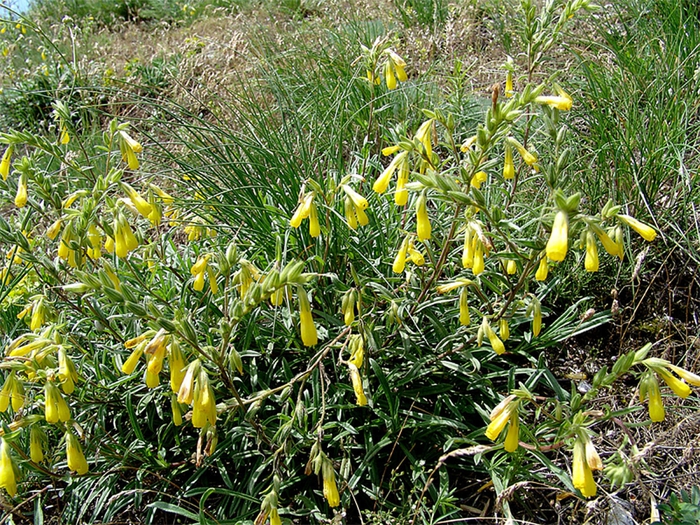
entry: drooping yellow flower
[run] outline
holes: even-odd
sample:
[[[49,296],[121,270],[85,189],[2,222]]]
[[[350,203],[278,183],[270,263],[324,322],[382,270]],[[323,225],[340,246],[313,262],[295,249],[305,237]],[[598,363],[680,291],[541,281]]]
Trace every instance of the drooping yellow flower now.
[[[567,111],[571,109],[573,100],[569,97],[557,96],[539,96],[534,99],[535,103],[549,106],[562,111]]]
[[[590,437],[586,434],[584,439],[585,443],[585,454],[586,462],[588,466],[591,470],[603,470],[603,464],[601,459]]]
[[[102,246],[102,235],[95,224],[91,224],[88,230],[88,238],[89,246],[87,250],[88,257],[94,261],[100,258],[102,254],[101,250]]]
[[[199,374],[201,363],[199,359],[196,359],[188,365],[178,393],[177,400],[179,403],[186,404],[192,403],[195,389],[195,381]]]
[[[499,355],[503,354],[505,352],[505,348],[504,344],[492,328],[488,319],[485,315],[482,321],[481,329],[482,327],[483,332],[487,337],[495,353]]]
[[[586,460],[585,445],[581,440],[577,438],[574,445],[572,475],[572,482],[574,487],[580,490],[582,495],[587,498],[595,496],[597,491],[597,487],[591,470]]]
[[[434,119],[429,119],[423,122],[416,132],[415,137],[423,146],[425,154],[425,157],[430,163],[432,158],[432,132],[434,123]]]
[[[479,171],[473,175],[470,181],[470,186],[480,190],[481,184],[487,181],[489,175],[484,171]]]
[[[27,175],[24,173],[22,173],[19,178],[17,190],[14,202],[16,207],[21,208],[25,206],[27,202],[28,197],[27,188]]]
[[[543,257],[540,259],[540,263],[535,274],[535,279],[539,281],[543,281],[547,279],[547,275],[549,274],[549,265],[547,262],[547,257]]]
[[[406,64],[405,60],[392,49],[387,49],[386,52],[395,69],[396,75],[399,81],[404,82],[407,80],[407,76],[405,70],[407,64]]]
[[[517,149],[524,162],[529,166],[538,171],[537,162],[537,156],[533,153],[529,152],[522,144],[512,137],[508,137],[505,141]]]
[[[217,417],[215,396],[205,369],[202,367],[200,370],[193,398],[192,426],[196,428],[202,428],[208,423],[214,427]]]
[[[61,124],[60,129],[60,135],[59,140],[60,144],[64,145],[69,143],[70,139],[70,136],[68,132],[65,124]]]
[[[691,385],[700,387],[700,376],[686,370],[670,363],[669,362],[666,366],[680,377]]]
[[[494,442],[505,428],[510,419],[512,414],[517,411],[517,405],[516,396],[510,395],[500,402],[491,412],[489,416],[490,422],[485,432],[486,437]]]
[[[134,349],[128,358],[123,364],[121,368],[122,373],[129,375],[133,373],[138,363],[140,358],[143,354],[146,343],[144,342],[134,348]]]
[[[398,251],[395,257],[392,268],[393,272],[399,274],[403,273],[405,266],[407,255],[409,241],[408,237],[405,237],[402,242]]]
[[[691,388],[685,381],[674,376],[674,375],[664,368],[657,368],[656,371],[666,384],[676,395],[684,399],[688,397],[691,392]]]
[[[393,64],[389,61],[386,61],[384,71],[386,83],[389,90],[392,90],[396,88],[397,84],[396,76],[395,76]]]
[[[207,254],[203,256],[200,256],[196,262],[191,268],[190,272],[194,279],[193,288],[197,291],[203,291],[205,277],[208,267],[208,262],[212,254]]]
[[[358,367],[354,364],[348,363],[349,372],[354,392],[355,392],[357,405],[359,406],[363,406],[367,405],[367,399],[364,392],[362,383],[362,379]]]
[[[43,449],[43,444],[45,440],[45,435],[38,424],[33,424],[30,429],[30,457],[33,462],[38,464],[42,462],[44,458]]]
[[[484,258],[484,246],[478,237],[475,237],[473,242],[475,243],[472,271],[475,276],[477,276],[483,273],[485,267]]]
[[[514,93],[513,78],[513,72],[509,70],[510,71],[507,71],[505,87],[505,96],[508,98],[512,97]]]
[[[122,182],[121,185],[123,189],[127,195],[129,199],[138,212],[145,218],[149,218],[153,210],[153,208],[143,196],[131,186],[129,184]]]
[[[313,202],[310,209],[309,222],[309,234],[313,237],[318,237],[320,234],[320,225],[318,217],[317,205]]]
[[[409,175],[410,171],[408,162],[406,161],[400,165],[394,197],[395,204],[398,206],[405,206],[408,201],[408,192],[406,185],[409,180]]]
[[[595,229],[595,233],[602,244],[607,253],[612,256],[618,256],[618,246],[611,238],[603,229],[599,227]]]
[[[619,225],[612,230],[612,237],[617,247],[617,256],[619,257],[620,261],[624,260],[624,233],[622,227]]]
[[[642,376],[640,380],[639,389],[640,403],[643,403],[648,396],[649,406],[648,408],[650,419],[654,422],[659,422],[665,420],[665,411],[658,383],[656,376],[652,370],[647,370]]]
[[[52,381],[47,381],[45,385],[45,418],[48,423],[67,422],[70,418],[70,411],[66,402],[61,393]]]
[[[568,216],[563,210],[559,210],[556,214],[552,228],[552,231],[546,247],[546,255],[550,260],[560,262],[564,260],[568,249]]]
[[[10,171],[11,161],[11,157],[14,149],[14,145],[9,145],[5,150],[1,159],[0,160],[0,174],[5,182],[9,175]]]
[[[373,186],[373,191],[380,194],[384,193],[387,189],[393,175],[395,171],[407,161],[408,151],[402,151],[396,155],[375,182]],[[391,151],[390,147],[385,149],[384,151]],[[398,145],[391,148],[396,148],[398,151]]]
[[[172,339],[168,348],[169,354],[170,379],[171,389],[173,393],[178,393],[185,377],[187,364],[179,343],[176,339]]]
[[[300,310],[300,328],[302,341],[305,346],[315,346],[318,342],[317,331],[313,320],[310,303],[307,295],[301,286],[297,286],[297,292]]]
[[[79,379],[77,371],[74,364],[63,347],[59,348],[58,357],[59,368],[58,377],[61,382],[61,387],[64,392],[69,395],[73,393],[75,386]]]
[[[509,339],[510,334],[508,321],[504,318],[499,319],[499,334],[502,341],[505,341]]]
[[[637,232],[641,236],[647,241],[652,242],[656,237],[657,233],[655,229],[631,216],[623,214],[618,214],[617,218],[626,224]]]
[[[15,469],[14,463],[10,454],[10,447],[6,440],[0,438],[0,488],[4,488],[11,497],[15,496],[17,492]]]
[[[504,148],[505,150],[505,156],[503,172],[503,176],[505,180],[514,179],[515,175],[515,170],[513,156],[512,147],[507,141]]]
[[[514,452],[518,449],[519,445],[519,418],[517,410],[513,410],[510,417],[509,422],[509,427],[504,443],[504,449],[508,452]]]
[[[417,266],[423,266],[425,263],[425,258],[423,254],[415,248],[413,241],[409,241],[407,251],[408,255],[407,257],[407,261],[411,261]]]
[[[128,163],[129,169],[134,170],[138,169],[139,163],[136,154],[141,152],[143,149],[142,145],[134,139],[125,131],[121,130],[119,133],[119,145],[123,161]]]
[[[355,208],[349,196],[346,196],[344,200],[344,209],[346,221],[351,230],[356,230],[358,225],[356,215]]]
[[[70,470],[75,472],[79,475],[83,475],[87,473],[89,468],[80,443],[77,437],[69,431],[66,434],[66,445],[67,465]]]
[[[506,272],[508,275],[512,275],[516,273],[517,271],[517,264],[515,260],[509,259],[506,263]]]
[[[422,241],[429,240],[431,237],[431,226],[427,209],[427,198],[425,194],[421,194],[416,201],[416,219],[417,235],[418,239]]]
[[[599,268],[599,263],[598,252],[596,243],[595,236],[590,230],[586,234],[586,243],[585,264],[585,268],[587,272],[597,272]]]
[[[465,326],[469,326],[471,321],[468,300],[468,290],[466,286],[460,290],[459,303],[459,313],[460,325]]]
[[[340,499],[337,487],[334,470],[331,461],[326,457],[324,457],[322,466],[323,486],[323,495],[330,507],[336,507],[340,505]]]

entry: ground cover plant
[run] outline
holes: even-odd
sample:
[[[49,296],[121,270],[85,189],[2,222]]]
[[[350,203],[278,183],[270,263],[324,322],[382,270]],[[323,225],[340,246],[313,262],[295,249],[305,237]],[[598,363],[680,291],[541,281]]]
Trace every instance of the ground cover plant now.
[[[692,352],[693,280],[684,284],[685,323],[676,322],[677,302],[642,326],[646,298],[662,270],[674,268],[674,251],[689,255],[682,272],[695,272],[695,217],[677,206],[694,207],[694,188],[658,172],[671,166],[685,177],[697,172],[695,118],[690,81],[698,20],[691,7],[666,8],[663,1],[626,5],[613,17],[588,0],[536,3],[526,0],[503,7],[396,0],[392,17],[340,16],[323,3],[236,4],[232,17],[269,17],[288,31],[257,29],[248,64],[214,86],[188,86],[181,76],[202,66],[209,40],[193,35],[177,54],[122,60],[123,70],[99,71],[88,55],[79,61],[74,52],[109,37],[112,14],[76,41],[62,24],[54,35],[29,17],[6,19],[2,38],[17,77],[7,74],[1,101],[8,117],[0,139],[2,277],[0,326],[3,334],[0,465],[5,522],[262,523],[443,523],[483,518],[548,524],[563,516],[573,523],[622,513],[667,521],[691,513],[690,490],[656,509],[654,502],[667,496],[653,481],[655,432],[687,430],[695,403],[679,406],[700,384]],[[617,135],[623,103],[634,101],[638,91],[611,88],[647,49],[629,44],[659,29],[666,28],[670,56],[649,45],[676,83],[668,92],[649,80],[642,92],[675,112],[662,122],[652,108],[642,131]],[[468,19],[496,28],[511,56],[497,56],[478,74],[489,78],[489,87],[476,92],[467,88],[474,63],[442,61],[428,48],[445,44],[455,23]],[[588,53],[578,44],[577,23],[599,28],[602,53]],[[565,51],[579,66],[561,74],[554,65]],[[174,25],[200,24],[184,5]],[[586,346],[599,348],[593,360],[575,363]],[[637,510],[624,503],[642,486]],[[648,25],[624,23],[652,12]],[[606,137],[616,137],[613,160]],[[617,60],[618,69],[605,70],[606,60]],[[37,3],[37,14],[57,6]]]

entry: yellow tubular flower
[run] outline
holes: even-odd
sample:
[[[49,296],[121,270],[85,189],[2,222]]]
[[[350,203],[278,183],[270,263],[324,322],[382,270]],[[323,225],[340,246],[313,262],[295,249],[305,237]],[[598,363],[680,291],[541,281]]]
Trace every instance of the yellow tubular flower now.
[[[550,260],[560,262],[564,260],[568,249],[568,216],[563,210],[559,210],[555,216],[551,234],[546,247],[546,255]]]
[[[172,421],[175,426],[181,426],[183,421],[182,418],[182,414],[180,406],[177,401],[177,397],[174,393],[171,397],[171,403]]]
[[[601,242],[604,248],[609,255],[614,256],[618,256],[618,246],[610,237],[605,231],[600,228],[596,228],[595,232],[598,238]]]
[[[643,402],[648,395],[649,401],[649,413],[650,419],[654,422],[659,422],[665,420],[665,411],[657,379],[654,373],[649,369],[642,377],[639,387],[640,398],[640,402]]]
[[[310,210],[309,223],[309,234],[313,237],[318,237],[320,234],[320,226],[318,216],[317,208],[315,203],[312,203]]]
[[[318,343],[317,332],[312,316],[311,308],[307,294],[301,286],[297,286],[297,293],[299,301],[300,311],[300,325],[302,341],[305,346],[314,346]]]
[[[362,379],[358,367],[354,364],[348,363],[349,372],[354,392],[355,392],[357,405],[360,406],[367,406],[367,399],[364,392],[362,383]]]
[[[334,470],[331,462],[328,458],[324,458],[322,467],[323,485],[323,495],[330,507],[336,507],[340,505],[340,499],[336,483]]]
[[[617,256],[619,257],[620,261],[624,260],[624,234],[622,228],[618,225],[613,231],[613,235],[614,241],[617,247]]]
[[[342,185],[342,188],[350,199],[351,199],[355,207],[362,210],[366,210],[369,206],[367,199],[358,193],[352,188],[348,185]]]
[[[538,268],[536,272],[535,277],[537,281],[543,281],[547,279],[548,273],[548,265],[547,258],[543,257],[540,261]]]
[[[394,202],[398,206],[405,206],[408,201],[408,191],[406,188],[406,184],[408,183],[408,179],[409,169],[408,162],[403,162],[399,170],[399,176],[396,182],[396,190],[394,193]]]
[[[369,220],[367,215],[364,210],[363,210],[359,208],[355,208],[354,210],[357,216],[357,219],[360,226],[366,226],[369,222]]]
[[[133,187],[123,182],[122,185],[131,202],[137,210],[144,218],[148,218],[153,211],[153,207],[142,197],[140,193],[136,191]]]
[[[407,260],[411,261],[417,266],[423,266],[425,263],[425,257],[421,252],[416,249],[412,241],[409,241],[408,250],[408,256]]]
[[[197,387],[193,403],[192,425],[196,428],[203,428],[207,422],[213,426],[216,424],[216,407],[215,396],[205,369],[201,368],[197,382]]]
[[[199,359],[197,359],[189,364],[187,368],[177,396],[177,402],[184,404],[188,404],[192,403],[194,394],[195,379],[199,374],[201,363]]]
[[[508,275],[512,275],[516,273],[517,271],[517,264],[515,260],[508,260],[506,264],[506,272]]]
[[[488,178],[488,174],[484,171],[480,171],[476,173],[473,176],[470,181],[470,186],[471,186],[477,189],[480,189],[482,183],[486,182]]]
[[[475,245],[473,261],[472,271],[475,276],[480,275],[484,270],[484,250],[483,243],[479,239],[475,237],[474,241]]]
[[[143,348],[145,347],[145,343],[137,346],[132,352],[128,358],[124,363],[121,368],[122,373],[129,375],[134,372],[139,360],[143,353]]]
[[[403,165],[408,156],[408,152],[402,151],[396,155],[389,165],[385,168],[381,175],[378,177],[373,186],[373,191],[380,194],[384,193],[387,189],[393,175],[398,167]],[[394,147],[384,149],[385,154],[391,154],[395,147],[397,151],[399,146],[392,146]]]
[[[689,396],[691,392],[691,388],[686,382],[681,379],[676,378],[675,376],[663,368],[659,368],[655,370],[663,380],[671,389],[676,395],[680,397],[685,399]]]
[[[25,398],[25,394],[24,387],[21,381],[17,380],[12,386],[11,399],[11,404],[14,412],[18,412],[24,404]]]
[[[464,153],[468,152],[473,146],[475,144],[477,140],[477,136],[475,135],[468,139],[460,146],[460,150]]]
[[[75,387],[75,383],[80,379],[72,361],[63,348],[60,348],[58,354],[59,369],[58,376],[61,382],[64,393],[69,394],[73,393]]]
[[[178,342],[174,338],[168,347],[169,351],[170,381],[172,393],[178,393],[183,382],[186,371],[185,371],[187,364]]]
[[[270,519],[270,525],[282,525],[282,522],[278,512],[278,509],[275,507],[270,510],[269,521]]]
[[[468,224],[465,230],[465,237],[462,256],[462,263],[463,267],[468,269],[473,267],[474,251],[474,242],[473,229]]]
[[[512,97],[514,93],[513,82],[513,75],[512,71],[508,71],[507,73],[505,87],[505,94],[507,98],[508,98]]]
[[[64,145],[68,144],[70,140],[70,136],[64,123],[60,127],[60,136],[59,140],[60,144]]]
[[[385,65],[385,76],[387,87],[390,91],[396,88],[397,84],[396,75],[395,77],[393,65],[392,66],[391,61],[387,61]]]
[[[422,241],[429,240],[431,237],[431,226],[427,210],[427,198],[425,194],[421,194],[416,201],[416,213],[417,235],[418,239]]]
[[[542,320],[541,307],[539,302],[537,302],[533,309],[533,313],[532,328],[533,336],[537,337],[541,331],[542,324]]]
[[[114,253],[115,249],[115,242],[113,238],[109,236],[106,236],[104,245],[105,249],[109,254]]]
[[[468,300],[468,290],[466,286],[460,290],[459,303],[459,314],[460,324],[463,326],[469,326],[471,321]]]
[[[505,180],[514,179],[515,175],[515,171],[513,157],[512,147],[509,143],[505,143],[505,157],[503,173],[503,176]]]
[[[505,348],[504,344],[501,340],[496,334],[490,325],[488,318],[484,316],[482,323],[482,328],[484,333],[487,337],[495,353],[499,355],[503,354],[505,352]]]
[[[393,263],[392,269],[394,273],[399,274],[403,273],[405,266],[409,241],[407,237],[404,238]]]
[[[585,457],[585,445],[577,438],[574,445],[573,459],[572,476],[573,486],[581,491],[582,495],[587,498],[595,496],[597,491],[597,487],[591,470],[589,467]]]
[[[43,449],[44,434],[38,424],[33,424],[30,429],[30,457],[33,462],[38,464],[42,462],[44,458]]]
[[[510,423],[509,427],[504,443],[504,450],[511,453],[516,451],[519,446],[519,419],[517,410],[513,410],[509,419]]]
[[[46,233],[47,237],[51,240],[55,240],[59,233],[60,233],[62,224],[62,219],[58,219],[47,229]]]
[[[358,223],[356,217],[355,208],[349,196],[346,196],[344,200],[344,209],[346,221],[351,230],[357,230]]]
[[[433,119],[429,119],[421,124],[418,130],[416,131],[415,138],[419,140],[423,146],[425,151],[425,157],[430,161],[432,157],[432,145],[431,141],[432,139]]]
[[[5,489],[12,498],[16,495],[17,489],[15,472],[15,468],[10,453],[10,446],[4,439],[0,439],[0,487]]]
[[[14,202],[16,207],[21,208],[26,205],[28,197],[27,192],[27,178],[25,174],[22,174],[19,179],[16,196]]]
[[[521,144],[515,139],[510,136],[507,140],[511,145],[517,149],[524,162],[529,166],[534,168],[538,172],[536,165],[537,161],[537,156],[529,151]]]
[[[501,318],[499,321],[499,334],[502,341],[505,341],[509,339],[510,334],[508,322],[505,318]]]
[[[67,465],[70,471],[74,471],[79,475],[85,475],[88,471],[88,465],[78,438],[70,432],[66,432],[66,443]]]
[[[571,109],[572,105],[572,100],[570,97],[556,96],[539,96],[534,99],[535,103],[546,105],[562,111],[567,111]]]
[[[585,264],[585,268],[587,272],[597,272],[599,268],[599,263],[598,252],[594,234],[590,230],[586,234],[586,245]]]
[[[297,228],[301,225],[301,221],[309,216],[311,211],[311,207],[315,195],[313,192],[306,195],[300,204],[299,204],[290,220],[290,226]]]
[[[514,405],[509,405],[509,406],[492,416],[491,421],[485,432],[486,437],[494,442],[504,429],[510,419],[514,409]]]
[[[628,215],[618,214],[617,217],[619,219],[637,232],[641,236],[647,241],[652,242],[656,237],[657,233],[654,228]]]
[[[684,369],[669,363],[667,367],[674,372],[681,378],[690,384],[694,386],[700,386],[700,376],[699,376]]]
[[[0,161],[0,174],[5,182],[10,174],[11,158],[14,147],[13,145],[9,145],[5,150],[2,157]]]

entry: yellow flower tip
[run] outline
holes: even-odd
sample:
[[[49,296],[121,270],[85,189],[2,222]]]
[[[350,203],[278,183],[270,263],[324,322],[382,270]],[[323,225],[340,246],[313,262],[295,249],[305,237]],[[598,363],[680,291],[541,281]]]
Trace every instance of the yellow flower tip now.
[[[513,96],[514,92],[513,79],[513,75],[512,71],[508,71],[506,77],[505,91],[505,95],[507,98],[511,98]]]
[[[691,393],[691,389],[689,385],[682,379],[677,378],[671,373],[664,369],[659,369],[658,372],[663,380],[676,395],[684,399],[688,397]]]
[[[69,432],[66,435],[66,443],[67,465],[70,470],[75,472],[79,475],[85,475],[88,471],[88,464],[83,453],[83,451],[78,438]]]
[[[536,272],[535,277],[537,281],[543,281],[547,279],[549,267],[548,266],[547,258],[543,257],[540,261],[538,268]]]
[[[513,411],[509,420],[510,422],[509,428],[504,442],[504,450],[510,453],[514,452],[518,449],[519,445],[519,420],[518,416],[517,411]]]
[[[119,131],[120,135],[122,139],[128,147],[130,149],[135,153],[141,153],[143,149],[143,146],[129,135],[126,131]]]
[[[675,373],[681,378],[691,385],[696,386],[700,386],[700,376],[672,364],[668,364],[667,367]]]
[[[358,369],[355,364],[349,363],[348,365],[350,372],[350,376],[354,392],[356,396],[356,401],[358,406],[367,406],[367,399],[364,392],[362,383],[362,379]]]
[[[599,268],[599,263],[598,252],[594,234],[589,231],[586,235],[586,249],[584,265],[587,272],[597,272]]]
[[[656,230],[650,226],[642,222],[631,216],[622,214],[618,214],[617,216],[620,220],[626,224],[634,230],[647,241],[650,242],[656,238],[657,234]]]
[[[476,238],[475,245],[472,267],[472,273],[476,276],[480,275],[484,271],[485,267],[484,254],[483,252],[484,250],[482,242]]]
[[[64,145],[68,144],[70,140],[70,136],[67,130],[65,125],[62,125],[60,131],[60,136],[59,140],[60,144]]]
[[[28,200],[27,187],[26,180],[21,178],[18,186],[17,191],[14,202],[16,207],[21,208],[25,206]]]
[[[506,264],[506,272],[508,275],[512,275],[516,273],[517,271],[517,264],[515,260],[508,260]]]
[[[17,488],[15,472],[15,467],[10,452],[10,446],[5,440],[1,440],[0,449],[0,487],[4,488],[11,497],[15,496],[17,492]]]
[[[471,323],[471,321],[468,300],[468,290],[464,286],[460,292],[459,303],[459,317],[461,326],[469,326]]]
[[[400,147],[401,146],[395,145],[391,146],[389,146],[382,149],[382,155],[385,156],[389,156],[399,151]]]
[[[314,238],[320,236],[320,223],[319,223],[317,207],[315,203],[312,203],[310,210],[309,221],[309,234]]]
[[[415,248],[412,242],[409,242],[408,251],[408,255],[407,259],[413,262],[417,266],[423,266],[425,263],[425,258],[423,254]]]
[[[11,161],[11,157],[14,149],[13,145],[9,145],[5,150],[1,159],[0,160],[0,175],[2,176],[3,180],[7,180],[10,172]]]
[[[471,186],[477,189],[480,189],[482,183],[486,182],[488,178],[488,174],[484,171],[480,171],[475,173],[473,177],[471,178],[470,183]]]
[[[282,522],[278,512],[278,508],[272,508],[269,515],[270,525],[282,525]]]
[[[504,179],[509,180],[514,179],[515,175],[515,170],[513,157],[512,148],[509,143],[505,143],[505,154],[503,174]]]
[[[577,439],[574,446],[572,474],[572,481],[575,488],[579,489],[582,495],[586,498],[595,496],[597,492],[597,487],[592,472],[587,463],[585,457],[585,447],[583,443]]]
[[[397,86],[397,81],[396,77],[394,73],[394,69],[390,62],[387,62],[385,68],[385,77],[387,88],[390,90],[394,90]]]
[[[546,105],[557,109],[563,111],[567,111],[571,109],[573,100],[569,97],[557,96],[539,96],[535,98],[535,102],[539,104]]]
[[[332,507],[338,507],[340,504],[340,499],[336,483],[334,476],[332,477],[328,477],[324,476],[323,483],[323,494],[328,503]]]
[[[665,418],[665,411],[663,403],[658,384],[655,377],[653,377],[653,381],[650,381],[648,386],[649,408],[648,406],[650,419],[654,422],[662,422]]]
[[[512,408],[508,408],[507,410],[503,410],[494,417],[492,419],[485,432],[486,437],[494,442],[505,428],[507,424],[511,417]]]
[[[431,237],[431,225],[429,219],[427,208],[427,199],[425,195],[421,195],[416,202],[416,215],[417,235],[418,239],[422,241],[429,240]]]
[[[393,264],[392,269],[394,273],[399,274],[403,273],[405,266],[407,256],[408,246],[408,239],[405,238],[402,243],[398,251]]]
[[[477,140],[477,136],[475,135],[468,139],[460,146],[460,150],[464,153],[470,151],[472,147],[473,147]]]
[[[564,260],[568,249],[568,217],[565,211],[559,210],[555,216],[551,234],[546,247],[546,255],[550,260],[560,262]]]
[[[355,207],[363,211],[367,209],[369,204],[366,198],[361,195],[348,185],[343,185],[342,188],[351,200]]]

